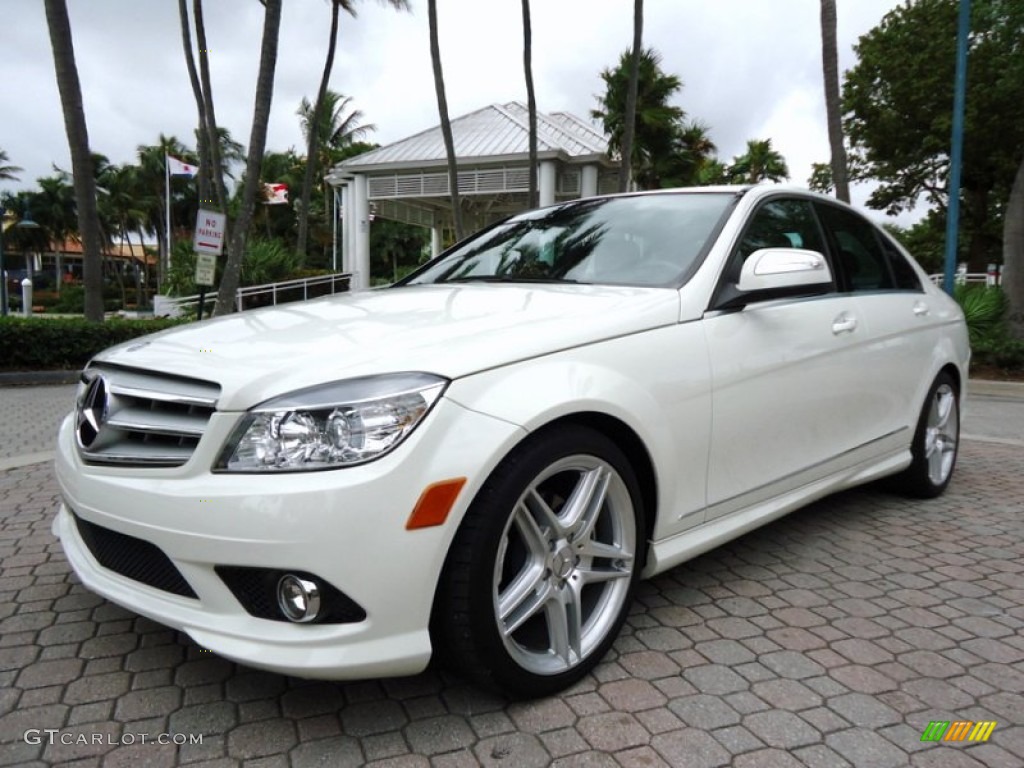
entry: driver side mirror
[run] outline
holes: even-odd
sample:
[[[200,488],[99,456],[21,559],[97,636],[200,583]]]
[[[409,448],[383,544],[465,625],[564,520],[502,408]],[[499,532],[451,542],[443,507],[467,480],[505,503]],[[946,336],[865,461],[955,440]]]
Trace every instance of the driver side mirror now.
[[[833,283],[833,275],[825,257],[817,251],[794,248],[765,248],[754,251],[744,262],[738,282],[725,285],[713,309],[720,310],[741,308],[750,303],[791,297],[816,295],[827,292]]]

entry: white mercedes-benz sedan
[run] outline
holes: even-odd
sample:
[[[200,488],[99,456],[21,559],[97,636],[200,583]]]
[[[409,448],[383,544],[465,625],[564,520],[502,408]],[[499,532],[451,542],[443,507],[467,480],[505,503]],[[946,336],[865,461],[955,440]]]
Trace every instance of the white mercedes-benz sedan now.
[[[241,663],[303,677],[341,679],[416,674],[435,656],[477,680],[517,696],[546,695],[586,675],[616,639],[638,582],[835,491],[887,476],[898,490],[925,498],[943,493],[953,474],[970,349],[962,313],[891,237],[847,205],[795,188],[759,186],[666,191],[576,200],[511,217],[460,243],[393,287],[243,313],[180,327],[106,350],[84,369],[76,409],[61,426],[56,467],[63,498],[54,525],[71,566],[88,588],[129,609],[187,633],[202,647]]]

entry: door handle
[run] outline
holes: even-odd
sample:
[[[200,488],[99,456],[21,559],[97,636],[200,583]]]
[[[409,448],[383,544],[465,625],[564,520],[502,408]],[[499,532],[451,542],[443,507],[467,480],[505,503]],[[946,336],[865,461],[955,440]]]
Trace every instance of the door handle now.
[[[914,315],[919,317],[927,315],[930,312],[929,307],[924,301],[919,301],[914,303],[913,310]]]
[[[835,336],[843,333],[852,333],[857,327],[857,321],[855,317],[846,313],[842,313],[832,322],[832,331]]]

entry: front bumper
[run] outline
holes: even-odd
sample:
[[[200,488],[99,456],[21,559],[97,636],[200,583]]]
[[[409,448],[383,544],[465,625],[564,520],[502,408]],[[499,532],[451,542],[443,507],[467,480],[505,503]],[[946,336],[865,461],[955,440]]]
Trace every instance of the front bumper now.
[[[77,454],[71,417],[61,425],[55,469],[64,499],[53,525],[73,569],[87,588],[135,612],[187,633],[200,646],[243,664],[301,677],[346,679],[413,674],[425,668],[431,653],[428,629],[434,592],[451,539],[471,499],[498,461],[523,436],[522,428],[469,410],[442,398],[421,426],[393,453],[370,464],[338,470],[267,475],[215,474],[208,471],[239,414],[216,413],[194,455],[184,466],[167,470],[84,465]],[[245,610],[215,570],[216,566],[259,567],[316,574],[356,602],[367,614],[361,622],[335,624],[297,624],[253,617]],[[73,515],[92,524],[152,544],[164,553],[195,593],[195,599],[152,587],[102,566],[83,540]],[[434,482],[457,477],[468,478],[445,524],[407,532],[404,526],[423,489]]]

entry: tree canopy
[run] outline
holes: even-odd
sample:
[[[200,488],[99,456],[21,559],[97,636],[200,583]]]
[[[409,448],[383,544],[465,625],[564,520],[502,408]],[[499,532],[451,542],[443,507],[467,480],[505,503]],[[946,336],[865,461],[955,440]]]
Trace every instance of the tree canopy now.
[[[922,198],[941,209],[946,208],[954,81],[958,0],[914,0],[891,10],[855,47],[859,62],[847,73],[843,91],[845,127],[851,143],[857,176],[880,182],[867,204],[894,214],[911,208]],[[969,45],[963,163],[962,224],[969,241],[970,262],[978,267],[998,256],[1001,238],[999,221],[1024,145],[1024,5],[1018,0],[974,0]]]

